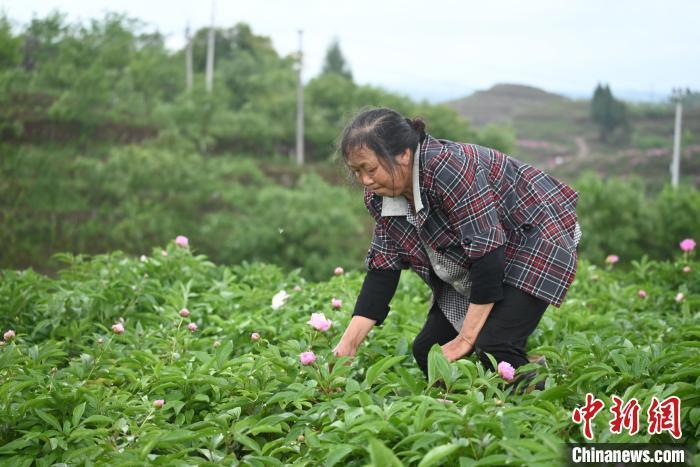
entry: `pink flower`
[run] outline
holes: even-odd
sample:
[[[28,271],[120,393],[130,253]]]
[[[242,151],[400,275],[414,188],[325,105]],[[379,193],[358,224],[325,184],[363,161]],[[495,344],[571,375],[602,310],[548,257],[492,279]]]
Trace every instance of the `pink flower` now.
[[[251,340],[254,341],[258,341],[260,338],[261,337],[259,333],[255,332],[254,331],[251,335]]]
[[[684,299],[684,294],[679,292],[675,297],[675,301],[679,303],[683,301]]]
[[[336,309],[340,309],[342,305],[342,301],[341,300],[334,297],[331,301],[332,308]]]
[[[343,275],[344,273],[344,269],[341,267],[339,266],[335,268],[334,273],[337,276]]]
[[[190,331],[194,333],[198,328],[196,323],[192,322],[193,323],[189,323],[188,326],[187,326]]]
[[[112,331],[117,334],[123,334],[124,332],[124,327],[122,323],[120,322],[121,323],[117,323],[111,326]]]
[[[511,381],[514,376],[515,370],[512,365],[505,361],[501,361],[498,365],[498,373],[503,379],[507,381]]]
[[[680,247],[682,251],[687,252],[694,250],[696,246],[696,242],[692,239],[691,238],[687,238],[680,242]]]
[[[184,318],[186,318],[190,316],[190,313],[188,309],[186,308],[184,308],[179,311],[179,315]]]
[[[309,324],[317,330],[324,332],[328,330],[332,326],[332,321],[325,318],[324,313],[312,313],[311,319],[307,323]]]
[[[165,402],[163,399],[153,400],[153,404],[155,408],[162,408]]]
[[[302,352],[300,355],[300,360],[303,365],[309,365],[313,363],[316,359],[316,355],[311,351],[306,351],[308,352]]]
[[[168,252],[166,250],[162,250],[161,254],[162,254],[163,257],[167,257],[168,256]]]
[[[645,291],[640,289],[638,292],[639,297],[642,298],[646,298],[647,296],[647,292]]]
[[[606,257],[605,262],[609,264],[613,265],[619,261],[619,257],[616,255],[610,255]]]
[[[691,272],[691,270],[690,266],[686,266],[681,270],[685,273],[687,273]]]
[[[184,236],[180,235],[176,237],[175,241],[176,245],[180,247],[187,248],[189,244],[188,238]]]
[[[15,331],[10,329],[11,330],[6,331],[3,336],[5,341],[9,341],[15,337],[16,335]]]

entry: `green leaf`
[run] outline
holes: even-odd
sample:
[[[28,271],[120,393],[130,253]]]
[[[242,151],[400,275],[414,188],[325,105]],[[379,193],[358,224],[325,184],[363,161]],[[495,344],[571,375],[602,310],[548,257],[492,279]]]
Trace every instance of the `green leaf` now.
[[[437,380],[442,379],[449,386],[452,382],[452,373],[450,365],[446,357],[445,357],[439,344],[433,344],[429,352],[428,359],[428,369],[429,383],[430,385],[434,384]]]
[[[541,400],[547,400],[551,401],[556,400],[560,400],[564,399],[572,392],[569,386],[563,385],[558,385],[545,390],[536,397]]]
[[[369,451],[372,463],[374,466],[389,467],[403,467],[403,463],[398,459],[391,449],[387,447],[380,441],[375,438],[371,438],[369,442]]]
[[[261,433],[283,433],[283,431],[279,425],[257,425],[248,432],[253,435],[257,435]]]
[[[18,438],[0,447],[0,453],[7,454],[16,452],[26,447],[31,445],[30,441],[22,438]]]
[[[92,415],[87,418],[81,422],[81,425],[96,424],[94,425],[107,424],[111,424],[114,420],[111,418],[103,415],[99,415],[95,414],[97,415]]]
[[[397,356],[388,356],[383,358],[369,367],[366,376],[365,381],[368,386],[371,386],[382,373],[399,362],[403,360],[406,356],[401,355]]]
[[[339,462],[354,450],[353,446],[347,445],[336,445],[329,449],[328,455],[326,456],[325,467],[332,467]]]
[[[85,410],[86,404],[86,402],[82,402],[84,403],[78,405],[74,408],[73,413],[72,420],[73,426],[78,426]]]
[[[50,414],[42,410],[37,408],[35,412],[40,418],[50,425],[58,430],[59,432],[63,430],[57,418]]]
[[[418,465],[418,467],[429,467],[437,464],[441,460],[450,455],[461,446],[457,444],[448,444],[446,445],[438,446],[431,449],[425,456]]]

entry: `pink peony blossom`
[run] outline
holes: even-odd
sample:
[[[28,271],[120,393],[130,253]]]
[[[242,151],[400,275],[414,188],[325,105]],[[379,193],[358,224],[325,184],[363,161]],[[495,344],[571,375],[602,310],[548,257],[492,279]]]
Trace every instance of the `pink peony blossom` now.
[[[168,252],[166,250],[162,250],[161,254],[162,254],[163,257],[167,257],[168,256]]]
[[[684,299],[684,294],[679,292],[675,297],[675,301],[679,303],[683,301]]]
[[[316,355],[311,351],[306,351],[308,352],[302,352],[300,355],[300,360],[303,365],[309,365],[313,363],[316,359]]]
[[[120,322],[111,326],[112,331],[117,334],[123,334],[125,329],[124,328],[123,324]]]
[[[610,255],[606,257],[605,262],[609,264],[613,265],[619,261],[619,257],[616,255]]]
[[[183,248],[187,248],[189,246],[189,242],[187,237],[180,235],[176,237],[175,241],[176,245]]]
[[[184,308],[179,311],[179,315],[184,318],[186,318],[190,316],[190,313],[188,309],[186,308]]]
[[[187,326],[190,331],[194,333],[198,328],[196,323],[192,322],[193,323],[189,323],[188,326]]]
[[[647,296],[647,292],[645,291],[640,289],[638,292],[639,297],[642,298],[646,298]]]
[[[251,335],[251,340],[254,341],[258,341],[260,338],[261,337],[259,333],[255,332],[254,331]]]
[[[163,399],[153,400],[153,406],[156,408],[162,408],[165,403],[165,402]]]
[[[307,323],[309,324],[317,330],[324,332],[328,330],[332,326],[332,321],[327,319],[323,313],[312,313],[311,319]]]
[[[680,242],[680,247],[682,251],[687,252],[692,251],[694,250],[696,246],[696,242],[692,239],[691,238],[687,238]]]
[[[15,331],[11,329],[7,331],[6,331],[3,336],[5,341],[9,341],[15,337],[16,335]]]
[[[337,276],[343,275],[344,273],[344,269],[341,267],[339,266],[335,268],[334,273]]]
[[[511,381],[514,376],[515,370],[509,362],[501,361],[498,365],[498,373],[503,379],[507,381]]]
[[[691,268],[690,266],[686,266],[681,270],[685,273],[687,273],[691,272]]]
[[[333,299],[332,297],[331,304],[332,308],[336,309],[340,309],[342,305],[342,300],[338,299],[334,297]]]

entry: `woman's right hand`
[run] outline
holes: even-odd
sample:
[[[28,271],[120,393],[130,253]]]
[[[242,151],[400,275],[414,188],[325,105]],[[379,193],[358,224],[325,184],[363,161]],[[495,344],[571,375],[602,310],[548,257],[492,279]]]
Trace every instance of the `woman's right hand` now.
[[[348,343],[341,339],[332,352],[335,357],[342,357],[347,356],[354,357],[357,352],[357,348],[349,343]]]
[[[336,357],[343,357],[347,356],[351,357],[355,357],[358,348],[350,344],[341,339],[341,340],[332,351],[333,355]],[[334,363],[329,361],[328,368],[329,372],[333,372]],[[346,366],[351,364],[351,359],[345,363]]]

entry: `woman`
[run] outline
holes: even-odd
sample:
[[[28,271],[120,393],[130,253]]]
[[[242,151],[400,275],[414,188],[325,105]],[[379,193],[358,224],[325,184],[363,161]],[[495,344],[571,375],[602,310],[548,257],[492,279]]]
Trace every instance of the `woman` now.
[[[427,356],[431,347],[437,342],[450,362],[476,352],[482,363],[493,370],[486,352],[516,368],[527,363],[526,343],[548,305],[560,306],[576,272],[577,246],[580,235],[575,210],[578,195],[574,190],[543,172],[497,151],[476,145],[436,139],[425,132],[425,124],[421,119],[409,120],[391,109],[380,108],[363,111],[346,127],[342,135],[340,149],[344,162],[364,186],[364,203],[377,223],[365,262],[368,270],[350,322],[340,341],[333,351],[336,356],[354,356],[360,344],[374,325],[381,325],[387,315],[402,269],[412,268],[433,290],[427,321],[413,342],[412,351],[417,364],[427,376]]]

